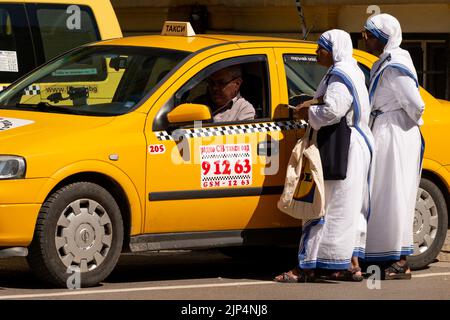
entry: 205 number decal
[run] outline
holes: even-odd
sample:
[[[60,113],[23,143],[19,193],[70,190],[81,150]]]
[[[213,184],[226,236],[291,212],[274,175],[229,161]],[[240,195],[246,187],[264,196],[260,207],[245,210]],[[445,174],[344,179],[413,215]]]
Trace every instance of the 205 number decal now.
[[[148,153],[151,154],[161,154],[165,153],[166,150],[165,145],[161,144],[156,144],[158,145],[149,145],[148,148]]]

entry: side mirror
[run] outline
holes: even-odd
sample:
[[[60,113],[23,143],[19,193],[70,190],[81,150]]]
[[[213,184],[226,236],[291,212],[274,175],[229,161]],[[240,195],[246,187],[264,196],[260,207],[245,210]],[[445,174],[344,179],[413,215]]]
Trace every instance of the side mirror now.
[[[184,123],[196,121],[207,121],[212,119],[212,117],[209,109],[206,105],[186,103],[178,106],[173,110],[167,114],[168,119],[169,123],[174,124]]]

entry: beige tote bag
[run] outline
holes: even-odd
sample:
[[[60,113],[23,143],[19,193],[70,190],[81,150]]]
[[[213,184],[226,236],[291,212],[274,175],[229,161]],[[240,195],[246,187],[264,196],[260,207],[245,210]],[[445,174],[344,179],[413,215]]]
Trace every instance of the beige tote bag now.
[[[284,189],[280,199],[277,205],[278,209],[294,218],[306,220],[321,218],[325,213],[325,203],[324,182],[321,161],[319,151],[315,143],[316,133],[310,134],[312,129],[309,126],[303,137],[298,141],[293,150],[288,164]]]

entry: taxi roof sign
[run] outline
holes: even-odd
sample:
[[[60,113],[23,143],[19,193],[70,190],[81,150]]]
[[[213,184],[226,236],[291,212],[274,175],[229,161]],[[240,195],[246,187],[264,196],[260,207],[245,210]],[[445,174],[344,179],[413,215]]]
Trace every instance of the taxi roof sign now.
[[[175,21],[166,21],[164,24],[161,34],[161,35],[166,36],[195,36],[195,33],[190,23],[189,22]]]

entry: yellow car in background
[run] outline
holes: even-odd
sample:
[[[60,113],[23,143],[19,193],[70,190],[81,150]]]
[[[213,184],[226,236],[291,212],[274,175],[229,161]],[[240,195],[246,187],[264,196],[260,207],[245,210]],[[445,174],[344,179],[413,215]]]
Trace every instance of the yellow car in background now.
[[[102,40],[122,37],[121,29],[112,6],[109,0],[0,0],[0,91],[19,78],[42,64],[71,49],[85,44]],[[95,60],[90,63],[70,72],[79,72],[78,80],[87,81],[95,80],[100,81],[100,75],[92,74],[93,68],[98,68]],[[31,95],[42,88],[36,86],[27,88],[27,93]],[[52,89],[63,91],[68,87],[62,84],[57,88]],[[91,87],[91,94],[95,94],[95,87]],[[48,82],[41,84],[44,89]]]
[[[187,24],[166,25],[166,35],[132,37],[107,41],[81,47],[53,60],[12,85],[0,94],[0,245],[0,255],[26,255],[31,268],[39,278],[55,286],[66,286],[72,274],[80,274],[82,286],[92,286],[102,281],[111,273],[122,251],[140,252],[165,249],[230,248],[298,244],[300,222],[278,211],[276,204],[283,189],[286,166],[296,140],[304,134],[305,123],[293,121],[288,106],[312,96],[326,69],[315,63],[316,43],[274,38],[222,35],[192,35]],[[433,261],[443,244],[447,228],[450,173],[450,156],[445,141],[450,119],[450,108],[421,89],[426,105],[424,133],[426,147],[422,179],[416,207],[414,267],[421,267]],[[207,77],[213,73],[230,65],[240,65],[243,71],[241,93],[256,109],[256,120],[213,123],[209,106],[196,104],[197,99],[207,93]],[[354,54],[367,76],[376,58],[356,49]],[[44,91],[27,93],[27,87],[44,86]],[[67,91],[53,90],[68,82]],[[87,74],[97,75],[91,79],[84,78]]]

